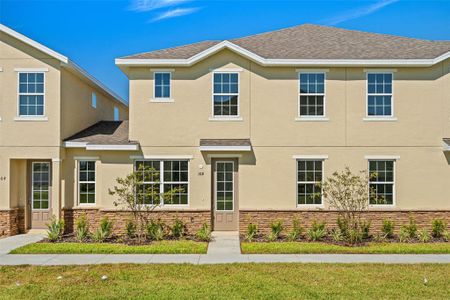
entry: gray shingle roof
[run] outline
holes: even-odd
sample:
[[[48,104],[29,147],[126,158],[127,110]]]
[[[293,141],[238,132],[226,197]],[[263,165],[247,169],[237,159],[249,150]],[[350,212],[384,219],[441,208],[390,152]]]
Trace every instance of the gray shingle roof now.
[[[64,140],[66,142],[83,142],[91,144],[106,145],[121,145],[136,144],[138,143],[129,141],[129,135],[128,131],[129,125],[128,121],[101,121],[87,128]]]
[[[251,143],[249,139],[201,139],[200,142],[200,146],[251,146]]]
[[[233,43],[266,59],[432,59],[450,51],[450,41],[432,41],[381,34],[370,33],[324,26],[305,24],[298,26],[230,40]],[[125,59],[184,59],[189,58],[219,43],[219,41],[206,41],[198,43],[123,57]]]

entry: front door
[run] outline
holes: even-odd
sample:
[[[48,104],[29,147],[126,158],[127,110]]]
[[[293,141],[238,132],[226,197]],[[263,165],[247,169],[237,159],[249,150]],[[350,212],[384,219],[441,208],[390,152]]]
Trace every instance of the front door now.
[[[31,215],[31,228],[46,228],[46,225],[51,217],[51,203],[50,199],[51,191],[51,181],[50,162],[38,161],[31,163],[31,189],[30,193]]]
[[[213,189],[214,225],[214,230],[219,231],[234,231],[238,230],[238,200],[237,193],[238,181],[237,183],[238,165],[237,160],[231,159],[222,159],[213,162],[214,169]]]

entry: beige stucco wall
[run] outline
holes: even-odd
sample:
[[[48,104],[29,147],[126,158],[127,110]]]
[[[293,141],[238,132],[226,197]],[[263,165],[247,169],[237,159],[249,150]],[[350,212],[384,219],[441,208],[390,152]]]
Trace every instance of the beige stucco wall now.
[[[0,180],[0,209],[6,209],[25,206],[26,202],[27,177],[26,168],[27,160],[46,160],[51,161],[52,169],[52,199],[53,212],[59,211],[60,191],[64,195],[65,181],[61,174],[65,172],[60,165],[65,156],[65,149],[61,147],[63,139],[101,120],[113,120],[115,106],[120,108],[120,119],[128,119],[127,107],[120,103],[85,79],[72,73],[57,60],[3,33],[0,33]],[[17,68],[26,69],[43,69],[45,76],[45,120],[18,120],[18,75]],[[97,110],[91,107],[91,91],[97,92]]]
[[[428,68],[394,68],[393,96],[395,121],[379,122],[364,120],[366,113],[366,68],[342,68],[326,67],[326,116],[330,120],[321,122],[296,121],[298,110],[298,69],[307,69],[299,67],[264,67],[249,61],[228,50],[224,50],[188,68],[159,67],[163,69],[172,69],[172,96],[174,103],[153,103],[153,69],[146,67],[130,67],[126,73],[130,79],[130,138],[139,141],[145,155],[166,154],[193,155],[194,159],[190,161],[190,209],[204,208],[210,205],[211,191],[211,175],[207,157],[198,152],[199,140],[203,138],[250,138],[253,146],[253,153],[243,155],[240,160],[239,189],[240,209],[296,209],[296,163],[292,155],[328,155],[325,165],[325,176],[348,165],[355,171],[368,169],[366,155],[384,155],[401,156],[396,165],[396,204],[387,209],[450,209],[450,187],[447,183],[450,178],[450,164],[442,149],[442,138],[450,136],[450,80],[448,60]],[[242,68],[240,75],[240,115],[243,121],[227,122],[211,121],[212,99],[212,68]],[[198,175],[200,164],[205,165],[203,177]]]
[[[101,120],[114,120],[114,107],[119,108],[119,117],[122,121],[128,119],[128,108],[123,104],[115,100],[108,94],[96,87],[91,83],[85,80],[65,69],[61,70],[61,99],[62,103],[61,122],[62,138],[65,139],[76,133]],[[92,93],[96,93],[97,105],[95,109],[91,104]]]

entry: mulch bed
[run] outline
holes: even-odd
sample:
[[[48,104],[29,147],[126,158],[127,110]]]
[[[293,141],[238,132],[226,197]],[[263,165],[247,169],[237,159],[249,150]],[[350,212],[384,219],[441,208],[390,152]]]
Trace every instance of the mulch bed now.
[[[125,236],[120,236],[114,235],[104,240],[102,243],[119,244],[123,244],[132,246],[133,245],[149,245],[158,241],[147,239],[140,241],[136,238],[129,238]],[[37,243],[99,243],[98,241],[94,241],[92,238],[88,237],[81,242],[77,239],[74,234],[65,234],[59,240],[55,241],[51,241],[47,238],[43,238],[45,239]],[[170,241],[185,240],[198,242],[202,242],[193,235],[186,235],[181,238],[176,238],[169,236],[160,241]]]

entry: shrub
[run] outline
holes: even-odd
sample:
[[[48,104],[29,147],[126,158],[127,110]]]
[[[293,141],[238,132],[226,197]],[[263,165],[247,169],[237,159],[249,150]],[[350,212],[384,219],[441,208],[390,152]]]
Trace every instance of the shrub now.
[[[112,232],[113,222],[108,219],[108,217],[105,217],[101,219],[99,226],[93,235],[93,239],[97,242],[103,242],[111,236]]]
[[[178,239],[179,238],[183,237],[185,234],[185,226],[183,222],[177,218],[177,220],[176,218],[173,225],[171,228],[171,234],[173,237]]]
[[[336,242],[339,242],[343,240],[343,236],[340,229],[335,229],[335,228],[331,230],[331,235],[332,239]]]
[[[254,224],[250,223],[247,228],[247,232],[245,238],[248,242],[252,242],[253,240],[256,236],[258,232],[258,229],[256,224]]]
[[[126,233],[127,237],[131,239],[135,237],[136,235],[136,224],[131,220],[127,220],[126,225]]]
[[[409,238],[413,238],[416,237],[417,233],[417,225],[415,219],[411,216],[409,216],[409,224],[405,225],[403,225],[403,229],[408,233]]]
[[[269,242],[270,241],[274,241],[277,240],[280,236],[283,229],[283,226],[281,221],[275,221],[277,222],[272,222],[270,225],[271,231],[268,237]]]
[[[442,219],[434,219],[432,222],[432,235],[434,238],[438,238],[442,237],[443,234],[446,229],[447,225]]]
[[[291,241],[295,241],[299,239],[303,232],[303,228],[301,227],[298,219],[294,219],[293,222],[293,226],[292,230],[288,233],[288,240]]]
[[[340,231],[342,237],[344,237],[348,235],[348,220],[344,219],[346,218],[341,218],[340,215],[337,219],[337,224]]]
[[[203,223],[202,227],[201,228],[196,234],[196,236],[199,240],[203,241],[208,242],[211,240],[211,231],[207,223]]]
[[[65,223],[63,219],[57,220],[55,216],[53,216],[50,221],[50,223],[46,225],[48,229],[47,234],[49,241],[54,242],[60,239],[64,233]]]
[[[361,230],[352,228],[350,230],[349,228],[348,234],[347,241],[352,244],[356,244],[357,243],[362,242],[363,238],[363,233]]]
[[[446,230],[445,230],[442,235],[442,236],[444,240],[444,241],[449,242],[450,240],[450,232]]]
[[[371,223],[370,219],[369,221],[364,220],[360,220],[359,225],[359,227],[361,231],[361,238],[364,239],[368,239],[370,236],[370,231]]]
[[[421,229],[423,230],[419,230],[417,235],[420,241],[424,243],[430,241],[431,237],[429,233],[426,229]]]
[[[84,241],[88,236],[89,232],[88,225],[85,214],[82,214],[80,218],[76,220],[76,239],[80,242]]]
[[[407,242],[409,240],[410,236],[410,234],[408,230],[404,227],[402,227],[399,232],[399,241],[402,242]]]
[[[318,241],[325,237],[326,233],[325,226],[325,222],[321,222],[319,223],[316,221],[314,221],[311,226],[311,227],[307,232],[307,234],[310,240],[313,241]]]
[[[152,221],[154,220],[149,220],[151,221],[147,224],[147,235],[150,240],[156,240],[158,241],[163,239],[164,237],[164,224],[159,220],[156,222]]]
[[[394,234],[395,223],[393,221],[385,219],[386,220],[383,220],[382,228],[382,232],[386,238],[392,238]]]

